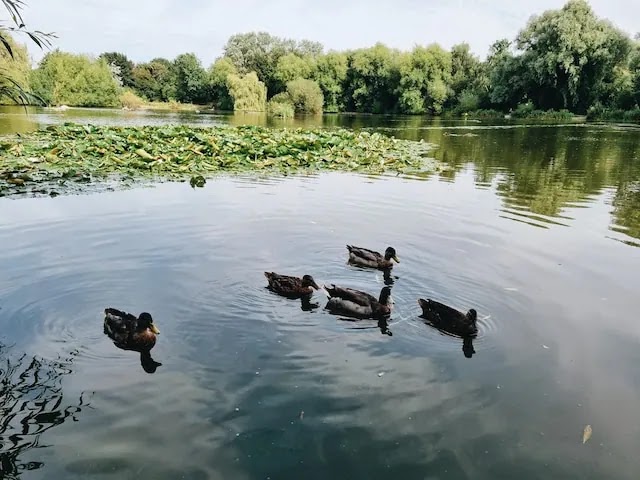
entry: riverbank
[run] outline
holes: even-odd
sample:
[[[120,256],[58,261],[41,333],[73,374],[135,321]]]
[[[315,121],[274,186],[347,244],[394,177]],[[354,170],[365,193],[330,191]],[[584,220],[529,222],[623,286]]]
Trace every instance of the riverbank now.
[[[168,181],[190,181],[192,186],[204,186],[207,178],[224,173],[261,172],[272,174],[287,174],[328,170],[382,174],[386,172],[406,173],[437,169],[435,161],[426,157],[434,145],[421,141],[401,140],[377,133],[339,129],[277,129],[253,126],[200,128],[181,125],[129,127],[83,125],[67,123],[26,134],[0,137],[1,162],[0,167],[0,196],[25,195],[57,195],[91,188],[91,184],[109,182],[116,185],[139,180]]]

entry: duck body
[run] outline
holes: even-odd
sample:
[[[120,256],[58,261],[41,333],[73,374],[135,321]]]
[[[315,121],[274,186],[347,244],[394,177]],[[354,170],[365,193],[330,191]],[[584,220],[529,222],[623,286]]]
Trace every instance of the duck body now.
[[[349,263],[359,266],[383,270],[387,270],[393,268],[393,261],[399,264],[399,260],[393,247],[388,247],[383,255],[378,252],[364,248],[350,245],[345,246],[349,252]]]
[[[324,287],[329,294],[330,298],[325,308],[334,314],[342,315],[362,319],[373,318],[378,319],[386,317],[390,314],[391,308],[390,287],[387,286],[382,289],[378,299],[368,293],[353,289],[333,285]]]
[[[145,312],[141,313],[138,318],[133,315],[113,308],[105,308],[104,332],[114,343],[119,348],[126,350],[132,350],[140,352],[148,352],[155,346],[156,340],[156,335],[160,333],[154,324],[151,315]]]
[[[305,275],[301,278],[292,276],[278,274],[274,272],[263,272],[268,281],[268,288],[278,294],[290,298],[296,298],[307,297],[311,295],[314,289],[318,290],[319,288],[311,275]]]
[[[470,309],[466,314],[453,308],[439,302],[429,299],[419,299],[418,302],[421,307],[423,312],[422,317],[428,320],[434,327],[462,337],[471,337],[477,335],[477,313],[475,309]]]

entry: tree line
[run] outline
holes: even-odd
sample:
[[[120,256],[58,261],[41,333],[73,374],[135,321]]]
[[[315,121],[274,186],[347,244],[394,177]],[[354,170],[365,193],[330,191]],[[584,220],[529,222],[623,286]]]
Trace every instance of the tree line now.
[[[172,60],[156,58],[148,62],[134,63],[122,52],[106,52],[95,58],[58,51],[48,52],[35,70],[29,71],[27,56],[10,59],[5,55],[0,60],[5,69],[16,71],[16,78],[47,103],[86,106],[120,106],[123,102],[123,94],[149,101],[192,103],[211,106],[218,110],[265,111],[284,116],[294,113],[340,112],[430,114],[490,111],[527,115],[539,110],[569,111],[577,114],[628,111],[640,118],[640,38],[632,38],[608,21],[597,17],[586,0],[569,0],[563,7],[532,17],[513,40],[502,39],[495,42],[484,61],[472,54],[465,42],[447,50],[436,44],[417,46],[410,51],[402,51],[379,44],[363,49],[325,52],[321,44],[313,41],[284,39],[262,32],[236,34],[229,38],[220,57],[207,69],[193,53],[185,53]]]

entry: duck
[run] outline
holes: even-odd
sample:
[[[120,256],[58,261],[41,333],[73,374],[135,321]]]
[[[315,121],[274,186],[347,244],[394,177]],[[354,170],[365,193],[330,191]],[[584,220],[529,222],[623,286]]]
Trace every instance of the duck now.
[[[367,293],[353,289],[332,285],[324,287],[330,297],[325,308],[332,313],[362,319],[372,318],[377,319],[384,318],[390,314],[392,302],[391,295],[391,288],[388,286],[383,287],[381,291],[378,299]]]
[[[311,275],[305,275],[301,278],[297,277],[278,274],[274,272],[263,272],[268,281],[268,288],[276,293],[289,298],[298,298],[309,297],[312,293],[314,289],[319,291],[320,288]]]
[[[453,308],[439,302],[429,299],[426,300],[421,298],[417,301],[423,310],[422,317],[428,320],[433,326],[437,328],[461,337],[467,337],[474,336],[478,333],[477,324],[477,313],[475,309],[470,309],[466,314]]]
[[[136,351],[147,354],[155,345],[156,341],[156,336],[161,332],[155,325],[151,316],[148,312],[142,312],[137,318],[133,315],[114,308],[105,308],[104,332],[114,343],[119,349]]]
[[[384,256],[377,252],[365,248],[349,245],[345,245],[349,252],[349,263],[363,267],[375,268],[381,270],[387,270],[393,268],[393,259],[396,263],[400,263],[395,250],[393,247],[387,247]]]

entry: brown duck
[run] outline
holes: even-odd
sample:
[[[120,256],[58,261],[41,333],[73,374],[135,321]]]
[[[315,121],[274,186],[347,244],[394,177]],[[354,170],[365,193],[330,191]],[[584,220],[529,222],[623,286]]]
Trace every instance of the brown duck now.
[[[297,277],[278,274],[274,272],[263,272],[268,281],[268,288],[278,294],[290,298],[298,298],[312,295],[313,289],[318,290],[320,289],[311,275],[305,275],[301,278]]]

